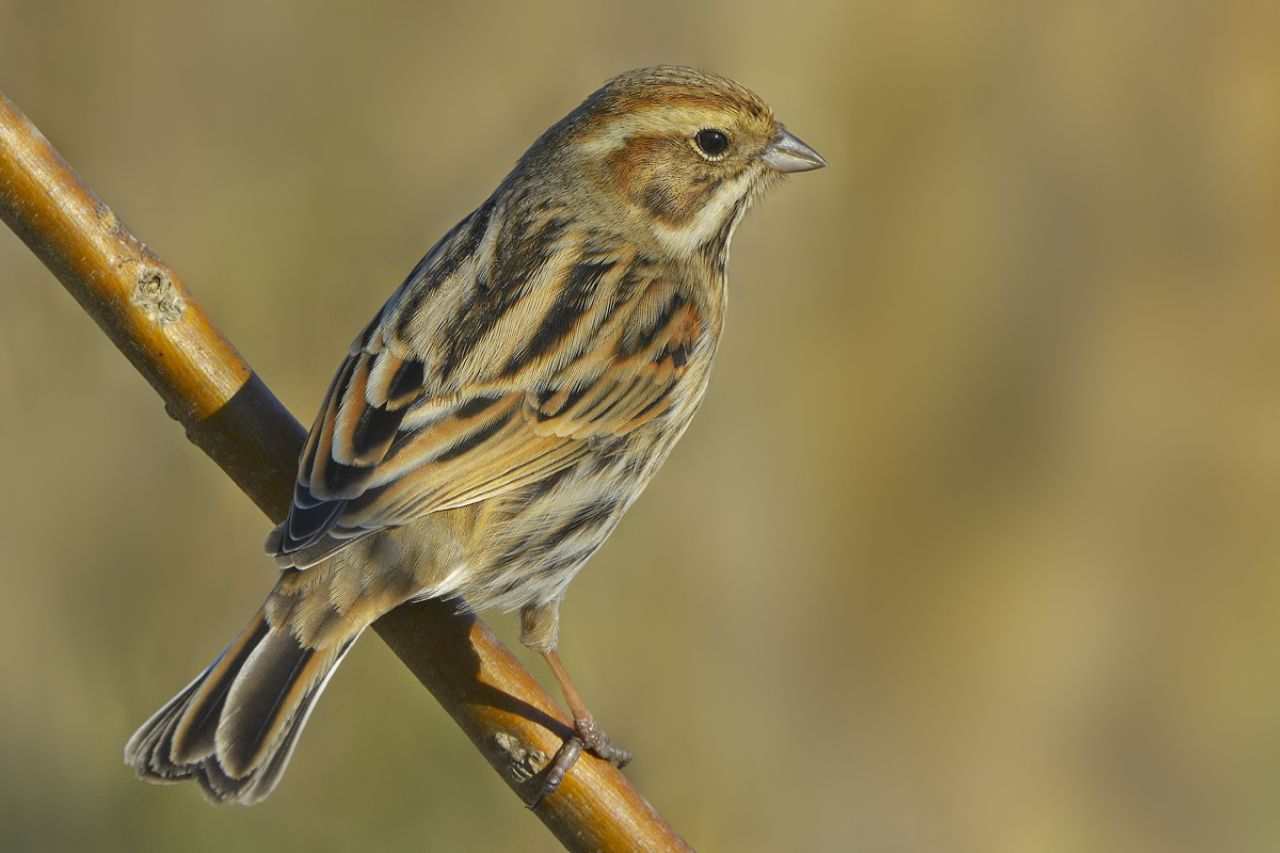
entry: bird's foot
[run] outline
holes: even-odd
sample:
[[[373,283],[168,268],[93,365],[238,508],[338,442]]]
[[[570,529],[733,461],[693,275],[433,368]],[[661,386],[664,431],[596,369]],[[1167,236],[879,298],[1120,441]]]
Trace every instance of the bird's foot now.
[[[593,719],[576,719],[574,723],[577,738],[581,741],[582,745],[587,751],[600,758],[613,764],[620,769],[626,766],[633,759],[633,753],[611,743],[609,738],[595,723]]]
[[[530,805],[531,809],[536,807],[547,797],[558,789],[571,768],[575,765],[583,749],[621,769],[633,759],[634,754],[611,743],[608,737],[590,717],[574,720],[575,734],[565,740],[547,767],[539,793]]]

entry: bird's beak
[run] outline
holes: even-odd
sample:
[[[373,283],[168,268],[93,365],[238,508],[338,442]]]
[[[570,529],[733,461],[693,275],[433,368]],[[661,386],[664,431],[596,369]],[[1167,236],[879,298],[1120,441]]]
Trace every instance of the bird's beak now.
[[[801,172],[825,167],[827,163],[819,154],[783,127],[780,127],[778,136],[764,150],[761,159],[769,167],[781,173]]]

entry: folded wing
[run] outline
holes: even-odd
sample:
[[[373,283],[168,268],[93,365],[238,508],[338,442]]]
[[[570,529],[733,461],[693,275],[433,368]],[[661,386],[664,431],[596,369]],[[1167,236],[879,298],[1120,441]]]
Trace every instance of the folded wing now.
[[[700,335],[698,312],[675,287],[625,253],[593,246],[590,237],[559,228],[549,240],[544,222],[536,253],[523,246],[528,271],[522,279],[502,282],[506,292],[495,298],[478,287],[482,270],[502,269],[502,254],[468,263],[441,258],[451,277],[432,282],[429,268],[418,272],[355,344],[331,385],[301,457],[291,511],[266,544],[282,567],[307,568],[361,537],[436,512],[507,494],[573,465],[608,438],[623,436],[669,411]],[[450,311],[457,334],[422,333],[422,311]]]

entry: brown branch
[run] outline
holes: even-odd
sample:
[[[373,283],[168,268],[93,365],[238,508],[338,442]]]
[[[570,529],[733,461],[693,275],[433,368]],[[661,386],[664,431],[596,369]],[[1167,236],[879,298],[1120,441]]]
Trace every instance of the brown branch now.
[[[11,102],[0,93],[0,216],[63,284],[164,400],[168,413],[182,424],[189,438],[216,462],[273,521],[279,521],[287,510],[304,431],[207,317],[176,275],[135,237],[76,175],[43,136]],[[566,716],[481,620],[437,601],[400,607],[376,623],[375,630],[444,707],[521,800],[528,803],[540,779],[532,779],[570,731]],[[546,800],[535,812],[567,848],[574,850],[681,850],[689,847],[613,766],[584,753],[557,793]]]

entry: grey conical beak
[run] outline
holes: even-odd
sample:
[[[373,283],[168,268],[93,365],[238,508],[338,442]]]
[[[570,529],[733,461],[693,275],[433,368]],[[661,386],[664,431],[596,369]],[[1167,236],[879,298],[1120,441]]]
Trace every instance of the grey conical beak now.
[[[765,149],[761,157],[762,161],[771,168],[782,173],[801,172],[825,167],[827,163],[819,154],[783,127],[780,128],[778,136]]]

